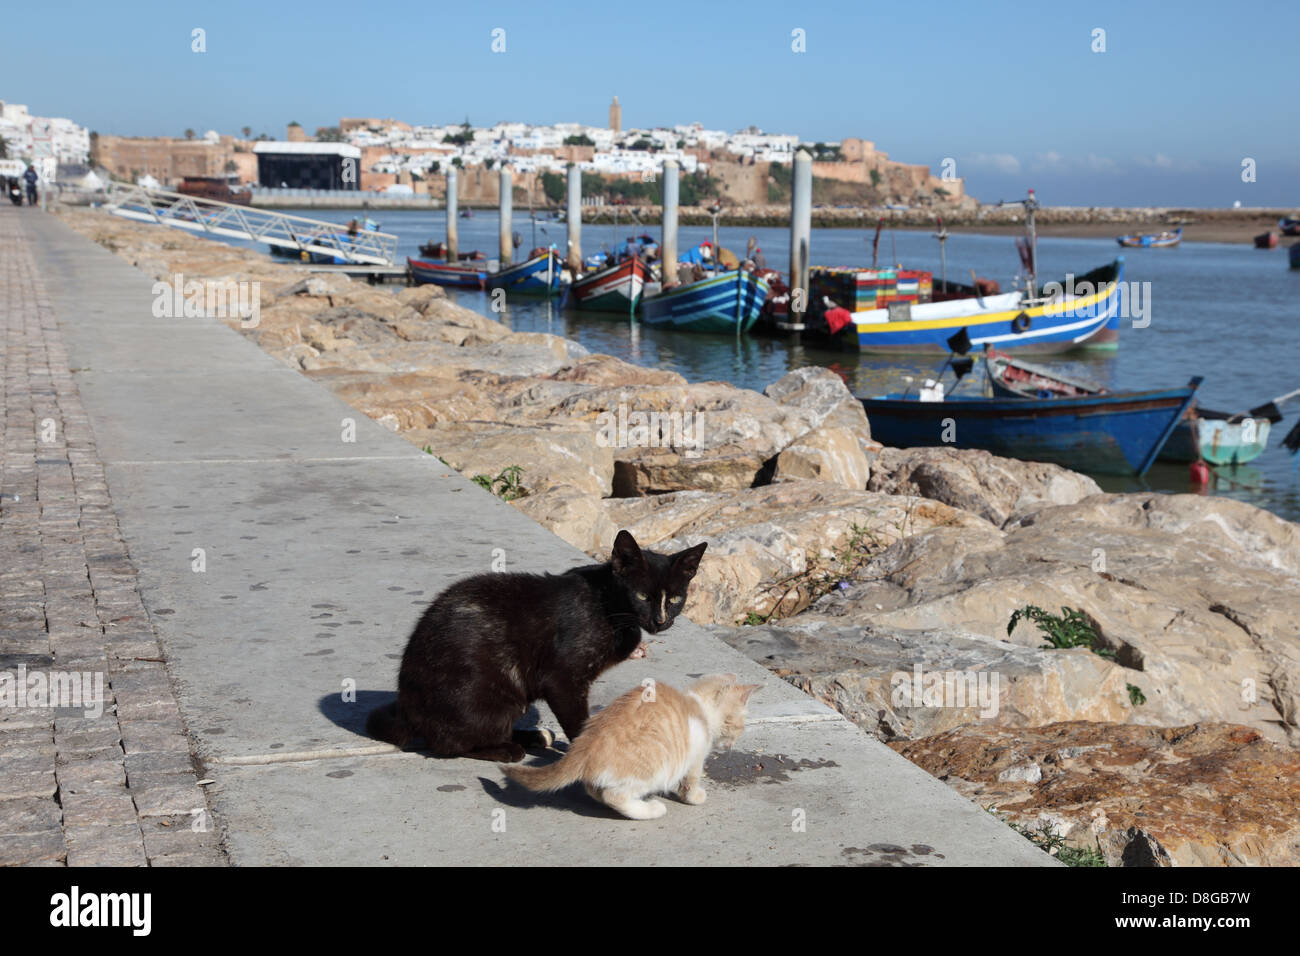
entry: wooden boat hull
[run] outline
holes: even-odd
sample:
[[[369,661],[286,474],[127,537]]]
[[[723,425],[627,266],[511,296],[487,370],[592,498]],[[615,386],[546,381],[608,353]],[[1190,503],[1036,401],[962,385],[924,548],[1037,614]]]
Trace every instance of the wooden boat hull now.
[[[551,249],[542,254],[487,275],[485,284],[489,290],[502,289],[508,294],[547,297],[560,294],[562,285],[562,267],[557,254]]]
[[[757,319],[768,292],[767,284],[748,271],[733,270],[697,281],[676,286],[664,292],[642,297],[642,321],[647,325],[671,328],[685,331],[733,334],[747,332]]]
[[[1272,249],[1277,247],[1279,240],[1277,235],[1270,231],[1259,235],[1254,238],[1254,244],[1255,248],[1266,249]]]
[[[1239,465],[1252,461],[1265,451],[1271,426],[1267,419],[1248,419],[1241,422],[1230,422],[1226,420],[1189,416],[1180,421],[1159,456],[1160,461],[1191,462],[1201,458],[1211,465]]]
[[[891,397],[861,399],[875,440],[894,447],[945,446],[983,449],[997,455],[1025,460],[1055,463],[1074,470],[1102,474],[1142,475],[1149,469],[1195,395],[1198,379],[1185,388],[1054,399],[998,398],[952,398],[938,403]]]
[[[910,318],[892,319],[887,309],[853,314],[858,350],[870,353],[914,352],[948,352],[947,339],[964,327],[977,350],[987,344],[998,349],[1032,353],[1057,353],[1083,347],[1116,347],[1122,305],[1124,264],[1122,256],[1111,265],[1088,275],[1103,274],[1092,294],[1024,304],[1021,293],[1015,292],[975,299],[961,299],[911,306]]]
[[[635,311],[641,300],[647,276],[647,268],[644,262],[638,259],[631,259],[589,274],[571,282],[570,292],[576,307],[583,310],[614,312],[629,314]]]
[[[413,279],[418,284],[433,284],[446,287],[475,289],[484,290],[487,273],[483,270],[464,267],[447,263],[416,259],[408,257],[407,263]]]

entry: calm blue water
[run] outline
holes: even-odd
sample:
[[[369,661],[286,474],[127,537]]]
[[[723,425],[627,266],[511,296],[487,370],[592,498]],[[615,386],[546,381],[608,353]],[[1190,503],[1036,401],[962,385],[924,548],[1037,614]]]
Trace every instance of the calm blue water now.
[[[1205,376],[1198,398],[1206,407],[1240,412],[1300,386],[1300,274],[1287,268],[1286,249],[1259,250],[1243,245],[1192,243],[1173,249],[1124,250],[1127,281],[1150,282],[1150,325],[1136,330],[1126,321],[1117,352],[1044,360],[1121,390],[1183,385],[1193,375]],[[518,331],[545,331],[576,340],[593,351],[616,356],[639,365],[672,369],[692,381],[720,380],[758,390],[795,368],[812,364],[830,367],[843,375],[857,394],[869,395],[902,389],[904,376],[932,375],[942,360],[929,358],[861,357],[853,354],[821,352],[784,340],[758,336],[713,336],[649,329],[628,320],[560,310],[553,303],[517,300],[504,315],[491,314],[484,294],[448,292],[463,305],[502,320]],[[1269,450],[1247,467],[1218,470],[1211,492],[1246,500],[1291,520],[1300,520],[1300,479],[1296,458],[1279,447],[1281,439],[1300,416],[1299,399],[1282,409],[1289,417],[1273,427]],[[953,233],[947,244],[948,277],[969,282],[971,272],[997,279],[1008,292],[1019,264],[1012,237]],[[1040,282],[1081,274],[1114,258],[1121,251],[1112,239],[1039,239]],[[445,238],[443,212],[379,211],[373,213],[384,231],[399,236],[399,258],[418,254],[419,243]],[[872,229],[813,231],[812,264],[869,264]],[[939,273],[938,244],[924,231],[898,231],[881,235],[880,263],[898,262]],[[721,244],[740,253],[753,234],[772,268],[788,269],[788,231],[774,228],[720,228]],[[1107,490],[1190,491],[1186,467],[1157,465],[1142,482],[1097,476]],[[459,220],[459,248],[496,255],[498,230],[496,212],[476,212],[475,218]],[[515,209],[514,230],[522,236],[521,250],[565,241],[565,224],[547,221],[530,227],[526,210]],[[639,231],[634,224],[583,224],[582,245],[587,255]],[[681,227],[681,247],[712,237],[710,227]],[[293,212],[345,224],[353,211]],[[979,375],[971,375],[961,390],[977,386]],[[644,230],[658,238],[657,223]]]

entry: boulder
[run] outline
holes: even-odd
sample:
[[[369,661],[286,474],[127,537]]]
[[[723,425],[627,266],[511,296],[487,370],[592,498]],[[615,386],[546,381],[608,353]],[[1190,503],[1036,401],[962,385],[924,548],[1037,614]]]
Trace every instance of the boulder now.
[[[618,531],[603,508],[601,499],[584,488],[576,488],[571,485],[555,485],[537,494],[531,494],[510,502],[513,506],[570,544],[602,561],[608,559],[610,548],[601,546],[604,541],[612,542]]]
[[[1143,674],[1142,686],[1153,708],[1178,724],[1208,720],[1247,724],[1271,739],[1300,744],[1300,536],[1295,525],[1239,501],[1190,495],[1097,495],[1075,505],[1049,507],[1010,523],[1003,532],[990,526],[931,529],[904,539],[872,558],[844,588],[820,599],[816,612],[893,629],[958,628],[1002,640],[1013,611],[1033,604],[1057,615],[1065,606],[1081,610],[1119,663]],[[1036,647],[1046,640],[1036,624],[1023,620],[1009,640]]]
[[[940,525],[990,528],[984,520],[935,502],[856,491],[820,481],[790,481],[775,485],[717,492],[681,492],[646,498],[606,500],[604,504],[614,526],[630,530],[638,540],[664,550],[678,550],[706,540],[709,546],[690,591],[684,613],[699,623],[731,624],[746,620],[750,615],[786,617],[796,613],[868,558],[906,535]],[[613,540],[599,542],[599,551],[607,550]]]
[[[1050,505],[1071,504],[1102,491],[1093,479],[1052,464],[1029,462],[997,457],[984,450],[930,447],[906,449],[883,448],[875,458],[868,487],[885,493],[919,495],[971,511],[1000,526],[1014,515]]]
[[[849,624],[840,619],[804,614],[788,620],[750,627],[712,629],[715,635],[883,740],[925,737],[973,722],[1003,726],[1032,727],[1063,720],[1132,722],[1140,709],[1131,700],[1126,685],[1136,679],[1130,671],[1085,649],[1042,650],[955,629],[887,630],[866,622]]]
[[[450,466],[470,478],[480,475],[495,477],[508,467],[517,465],[523,469],[519,482],[533,495],[551,488],[563,486],[596,498],[610,494],[613,469],[612,450],[600,446],[591,431],[571,428],[509,427],[487,424],[450,423],[422,432],[434,453]]]
[[[1272,744],[1251,728],[1225,723],[1204,723],[1170,728],[1071,721],[1030,729],[975,723],[920,740],[891,743],[894,749],[981,806],[991,808],[1009,822],[1031,831],[1047,830],[1064,837],[1067,845],[1100,853],[1108,866],[1300,866],[1300,764],[1294,751]]]

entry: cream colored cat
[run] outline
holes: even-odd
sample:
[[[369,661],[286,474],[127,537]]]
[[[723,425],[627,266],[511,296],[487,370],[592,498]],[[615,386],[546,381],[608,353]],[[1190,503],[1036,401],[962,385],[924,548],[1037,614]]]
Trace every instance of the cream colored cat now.
[[[688,804],[701,804],[707,797],[700,784],[706,757],[718,745],[730,748],[743,730],[749,697],[760,685],[739,685],[734,674],[705,675],[680,692],[660,682],[632,689],[590,719],[563,758],[553,764],[537,767],[502,765],[503,772],[534,791],[553,791],[582,780],[589,794],[630,819],[653,819],[665,815],[667,808],[661,800],[647,798],[650,794],[673,792]]]

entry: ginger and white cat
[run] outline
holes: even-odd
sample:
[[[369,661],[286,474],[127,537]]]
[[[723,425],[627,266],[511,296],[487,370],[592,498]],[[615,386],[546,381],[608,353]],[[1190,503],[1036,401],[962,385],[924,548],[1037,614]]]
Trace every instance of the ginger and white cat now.
[[[581,780],[589,794],[630,819],[655,819],[667,813],[665,804],[650,794],[674,792],[687,804],[702,804],[707,797],[700,784],[706,758],[716,746],[731,747],[743,730],[749,697],[761,684],[738,685],[735,674],[720,674],[703,676],[680,692],[660,682],[632,689],[591,718],[562,759],[550,765],[529,767],[505,765],[501,768],[511,778],[536,791],[554,791]]]

